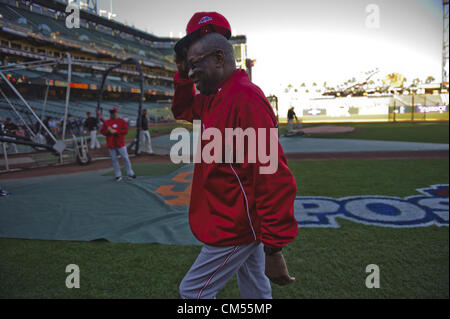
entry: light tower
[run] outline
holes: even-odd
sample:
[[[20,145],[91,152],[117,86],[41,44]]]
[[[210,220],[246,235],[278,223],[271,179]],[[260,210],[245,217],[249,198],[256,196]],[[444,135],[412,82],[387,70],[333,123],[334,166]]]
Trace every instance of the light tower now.
[[[449,83],[449,0],[443,0],[443,36],[442,59],[442,86],[448,89]]]

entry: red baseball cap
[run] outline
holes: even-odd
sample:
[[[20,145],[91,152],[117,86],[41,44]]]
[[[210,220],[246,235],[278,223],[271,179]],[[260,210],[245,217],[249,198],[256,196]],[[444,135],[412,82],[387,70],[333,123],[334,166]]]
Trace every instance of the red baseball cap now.
[[[113,107],[108,111],[111,113],[113,113],[118,112],[118,108],[114,107]]]
[[[231,38],[231,27],[229,23],[224,16],[216,12],[196,12],[192,17],[188,23],[186,30],[187,35],[178,41],[175,45],[175,51],[178,55],[182,55],[182,48],[188,48],[192,43],[192,42],[208,33],[215,32],[220,34],[229,39]]]

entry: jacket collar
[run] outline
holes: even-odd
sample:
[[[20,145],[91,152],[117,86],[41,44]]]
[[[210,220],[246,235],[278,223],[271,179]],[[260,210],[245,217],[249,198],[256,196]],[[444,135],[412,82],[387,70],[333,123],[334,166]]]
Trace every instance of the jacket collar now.
[[[214,94],[218,94],[219,92],[226,91],[234,81],[245,78],[248,80],[248,75],[246,71],[241,69],[237,69],[229,76],[220,83],[215,89]]]

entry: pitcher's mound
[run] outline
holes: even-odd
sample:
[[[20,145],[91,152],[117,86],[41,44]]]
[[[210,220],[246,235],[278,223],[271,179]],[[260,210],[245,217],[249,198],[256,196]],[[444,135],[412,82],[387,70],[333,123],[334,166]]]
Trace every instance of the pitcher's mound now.
[[[306,134],[330,134],[343,133],[347,133],[355,131],[355,127],[345,126],[320,126],[316,127],[312,127],[308,128],[300,129],[302,131]]]

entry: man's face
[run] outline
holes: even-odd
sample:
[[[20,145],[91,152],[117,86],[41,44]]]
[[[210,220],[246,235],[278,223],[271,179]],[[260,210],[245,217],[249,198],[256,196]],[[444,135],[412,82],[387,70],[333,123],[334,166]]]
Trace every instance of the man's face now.
[[[117,119],[117,112],[110,112],[110,113],[112,119]]]
[[[187,62],[189,70],[189,76],[194,82],[197,89],[203,94],[207,95],[212,94],[215,88],[219,83],[218,79],[219,79],[218,67],[217,62],[215,58],[215,50],[206,52],[203,48],[200,42],[196,41],[193,45],[191,45],[187,52]]]

